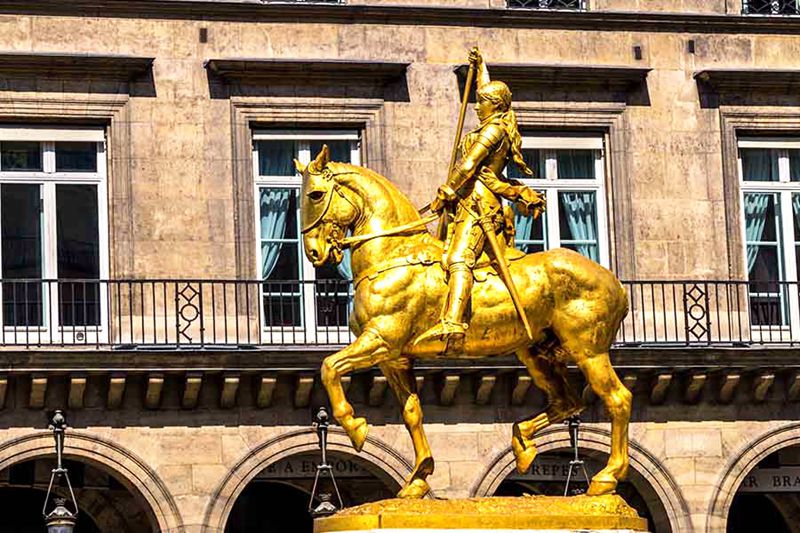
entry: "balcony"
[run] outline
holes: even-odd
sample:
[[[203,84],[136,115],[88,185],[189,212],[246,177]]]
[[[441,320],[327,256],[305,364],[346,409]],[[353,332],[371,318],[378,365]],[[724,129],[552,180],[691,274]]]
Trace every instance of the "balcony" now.
[[[229,350],[279,350],[285,347],[314,347],[333,350],[353,340],[347,326],[353,291],[350,281],[295,281],[273,282],[237,280],[36,280],[0,280],[2,303],[0,307],[0,348],[16,350],[35,349],[160,350],[202,349]],[[792,346],[800,343],[800,288],[797,283],[725,281],[624,281],[630,300],[630,312],[622,324],[615,343],[615,349],[658,347],[717,347]]]
[[[742,11],[744,15],[800,15],[800,1],[796,0],[743,0]]]
[[[507,5],[510,8],[520,8],[544,10],[572,10],[579,11],[586,10],[587,4],[587,0],[508,0]]]

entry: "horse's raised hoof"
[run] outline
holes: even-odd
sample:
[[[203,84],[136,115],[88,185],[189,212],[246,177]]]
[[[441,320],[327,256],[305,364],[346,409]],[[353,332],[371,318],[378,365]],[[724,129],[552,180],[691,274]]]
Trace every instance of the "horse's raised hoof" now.
[[[614,477],[608,474],[603,474],[602,472],[593,477],[587,492],[587,495],[592,496],[600,496],[615,493],[618,481]]]
[[[527,473],[531,466],[537,454],[537,450],[535,446],[532,445],[524,446],[518,438],[514,437],[512,440],[512,447],[516,460],[517,471],[521,474]]]
[[[420,499],[426,496],[430,492],[430,487],[426,481],[420,478],[415,478],[403,488],[402,488],[396,497],[403,499]]]
[[[344,429],[348,435],[354,448],[357,452],[361,452],[367,437],[368,431],[368,425],[365,418],[354,418],[351,423],[346,425]]]

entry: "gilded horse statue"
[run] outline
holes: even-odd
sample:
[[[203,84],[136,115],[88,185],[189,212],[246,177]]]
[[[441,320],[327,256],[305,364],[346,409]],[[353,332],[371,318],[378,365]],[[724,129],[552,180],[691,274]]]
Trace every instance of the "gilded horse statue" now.
[[[369,429],[365,418],[356,417],[342,387],[342,376],[378,365],[401,404],[403,420],[412,440],[416,456],[414,468],[398,497],[421,498],[430,491],[426,478],[434,471],[434,461],[422,426],[423,414],[413,373],[413,360],[428,358],[473,359],[515,354],[550,401],[543,411],[513,424],[511,442],[519,472],[527,472],[536,455],[534,433],[580,412],[584,406],[567,379],[567,364],[575,363],[610,414],[612,427],[611,453],[606,466],[590,480],[589,495],[611,494],[628,470],[628,427],[632,397],[610,364],[609,348],[628,309],[627,293],[611,271],[571,250],[558,249],[526,255],[509,247],[505,255],[533,335],[531,341],[502,281],[484,258],[477,262],[471,296],[472,313],[466,334],[456,343],[436,337],[417,344],[414,340],[437,323],[449,290],[440,261],[444,244],[429,233],[417,209],[388,179],[366,168],[332,161],[326,145],[309,165],[294,162],[303,179],[301,206],[304,249],[313,266],[341,262],[343,248],[350,245],[355,294],[349,325],[356,338],[350,345],[323,360],[321,374],[334,414],[358,452],[362,449]]]

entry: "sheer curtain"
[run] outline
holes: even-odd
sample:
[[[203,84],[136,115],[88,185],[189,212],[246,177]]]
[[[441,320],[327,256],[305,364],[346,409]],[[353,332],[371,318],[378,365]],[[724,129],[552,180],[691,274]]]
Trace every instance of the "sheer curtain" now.
[[[581,241],[592,241],[579,243],[576,246],[579,253],[593,260],[598,261],[596,217],[595,198],[594,192],[564,192],[560,195],[566,221],[572,235],[573,239]]]
[[[746,239],[748,243],[760,241],[765,226],[766,218],[766,214],[771,195],[767,194],[757,194],[750,193],[745,194],[744,203],[745,219]],[[747,249],[747,258],[748,274],[755,264],[759,249],[759,245],[748,244]]]
[[[595,178],[595,151],[589,150],[557,150],[558,179],[591,179]]]
[[[520,213],[516,206],[513,207],[515,213],[514,222],[516,233],[516,240],[534,240],[533,232],[535,219],[531,216],[525,216],[524,214]]]
[[[262,188],[260,192],[260,219],[262,247],[262,279],[267,279],[274,269],[279,257],[282,246],[280,242],[273,241],[284,238],[290,200],[292,189],[278,189]]]

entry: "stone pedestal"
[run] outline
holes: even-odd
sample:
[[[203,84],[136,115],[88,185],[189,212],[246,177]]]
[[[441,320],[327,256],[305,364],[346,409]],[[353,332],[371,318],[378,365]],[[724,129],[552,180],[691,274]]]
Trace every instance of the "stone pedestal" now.
[[[360,533],[389,531],[396,533],[576,533],[638,533],[647,531],[647,523],[616,494],[596,497],[585,496],[563,497],[535,496],[487,498],[461,500],[386,500],[343,510],[335,515],[315,520],[314,533]]]

